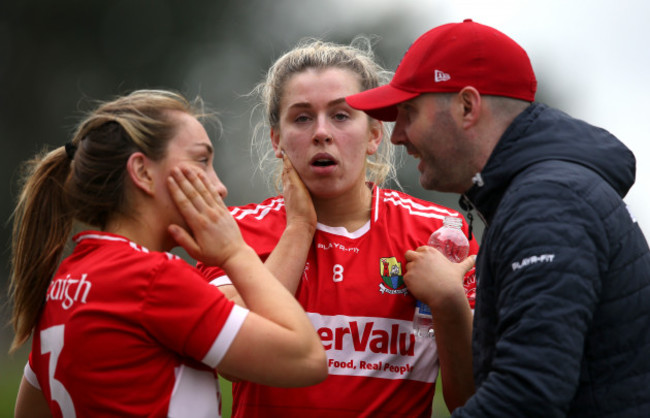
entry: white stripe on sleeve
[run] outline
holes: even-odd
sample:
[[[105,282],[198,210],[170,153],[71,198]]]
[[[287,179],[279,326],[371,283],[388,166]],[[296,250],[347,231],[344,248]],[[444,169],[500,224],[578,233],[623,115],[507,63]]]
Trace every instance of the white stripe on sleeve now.
[[[24,376],[27,381],[38,390],[42,390],[37,378],[36,374],[35,374],[30,365],[29,362],[27,362],[24,369]]]
[[[249,312],[249,310],[238,305],[234,305],[232,310],[221,331],[215,340],[213,344],[201,362],[213,368],[216,368],[229,348],[232,342],[239,331],[243,323]]]
[[[225,285],[232,285],[231,281],[227,275],[222,275],[210,281],[210,284],[217,287]]]

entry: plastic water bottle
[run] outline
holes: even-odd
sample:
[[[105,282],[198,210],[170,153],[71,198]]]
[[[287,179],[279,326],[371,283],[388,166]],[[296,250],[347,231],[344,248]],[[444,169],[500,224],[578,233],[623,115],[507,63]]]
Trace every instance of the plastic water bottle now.
[[[432,233],[427,244],[442,252],[450,261],[457,263],[462,261],[469,255],[469,242],[462,230],[462,218],[456,217],[445,217],[443,220],[443,226]],[[416,336],[421,337],[434,337],[434,330],[431,309],[421,301],[417,301],[413,321],[413,331]]]

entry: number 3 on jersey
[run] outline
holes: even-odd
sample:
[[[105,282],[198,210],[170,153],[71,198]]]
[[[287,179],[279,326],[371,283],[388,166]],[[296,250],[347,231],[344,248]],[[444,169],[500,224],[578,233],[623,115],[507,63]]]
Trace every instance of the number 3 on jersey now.
[[[335,282],[339,282],[343,281],[343,270],[344,272],[343,266],[339,264],[335,264],[333,268],[333,281]]]
[[[52,399],[58,403],[62,412],[63,417],[76,417],[74,406],[71,398],[68,392],[60,381],[56,380],[54,376],[56,369],[59,356],[64,344],[64,325],[57,325],[41,331],[41,354],[50,353],[48,369],[48,377],[51,394]]]

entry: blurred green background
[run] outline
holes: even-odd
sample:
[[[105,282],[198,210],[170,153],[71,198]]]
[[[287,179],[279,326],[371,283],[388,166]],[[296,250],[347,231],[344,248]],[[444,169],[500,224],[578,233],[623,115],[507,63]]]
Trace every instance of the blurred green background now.
[[[380,62],[388,69],[395,69],[407,47],[421,34],[437,25],[470,17],[482,23],[491,24],[515,38],[529,51],[539,82],[538,100],[571,112],[583,109],[579,95],[589,88],[572,85],[573,91],[557,86],[557,64],[563,69],[572,69],[573,62],[554,62],[553,57],[562,52],[564,44],[581,33],[574,21],[558,21],[556,16],[580,16],[584,25],[590,24],[584,9],[596,10],[609,21],[634,8],[597,1],[578,0],[569,6],[559,0],[544,2],[501,0],[502,7],[485,5],[483,1],[359,0],[273,0],[116,0],[104,2],[81,0],[22,0],[0,2],[0,174],[5,180],[0,186],[0,241],[3,245],[0,267],[0,392],[0,418],[12,416],[15,396],[28,351],[27,345],[11,356],[7,352],[13,334],[7,324],[9,316],[6,293],[9,271],[11,215],[17,192],[18,163],[30,157],[44,146],[57,147],[66,143],[82,113],[98,99],[102,100],[140,88],[167,88],[180,91],[190,97],[198,95],[219,112],[223,127],[220,133],[210,132],[216,144],[215,167],[229,192],[226,204],[235,205],[261,200],[271,194],[255,167],[249,146],[251,132],[250,111],[252,104],[244,97],[261,78],[274,59],[305,37],[315,37],[348,44],[358,34],[376,36],[375,51]],[[420,188],[415,164],[404,157],[404,163],[398,170],[399,180],[407,193],[458,209],[457,196],[424,191]],[[437,395],[434,416],[448,416],[441,397]],[[571,37],[552,41],[549,33],[568,33]],[[587,56],[583,53],[573,56],[576,64]],[[482,234],[482,225],[477,221],[477,236]],[[230,416],[227,402],[224,406],[224,416]]]

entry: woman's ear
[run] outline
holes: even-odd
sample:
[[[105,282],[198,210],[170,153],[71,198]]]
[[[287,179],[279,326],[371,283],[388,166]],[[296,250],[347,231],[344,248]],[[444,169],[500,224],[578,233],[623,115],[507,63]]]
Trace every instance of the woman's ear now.
[[[369,126],[369,138],[367,148],[367,154],[372,155],[376,153],[383,137],[383,124],[381,121],[374,119],[370,119]]]
[[[129,177],[136,188],[141,190],[148,195],[154,195],[154,181],[152,173],[151,161],[141,152],[135,152],[129,156],[126,167]]]
[[[270,129],[270,134],[272,146],[274,150],[275,156],[278,158],[282,158],[282,151],[279,144],[280,140],[280,136],[279,131],[273,128]]]

